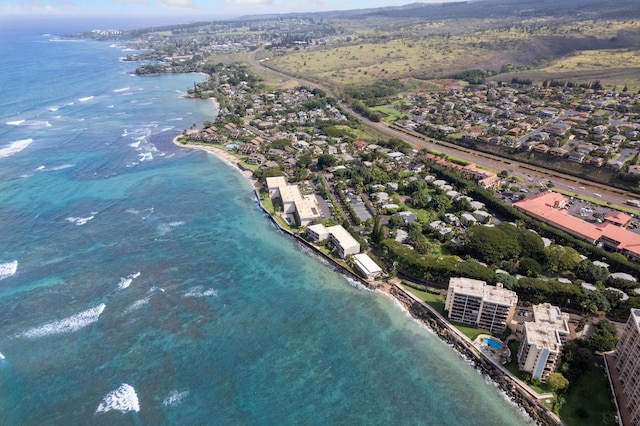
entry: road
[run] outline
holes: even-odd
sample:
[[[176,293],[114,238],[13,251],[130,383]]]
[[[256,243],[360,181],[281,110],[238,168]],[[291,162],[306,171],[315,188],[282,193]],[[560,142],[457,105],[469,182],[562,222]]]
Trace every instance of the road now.
[[[512,160],[494,155],[476,151],[447,142],[434,140],[415,133],[399,130],[384,122],[372,122],[362,117],[349,107],[346,103],[339,101],[340,107],[361,120],[364,124],[392,137],[404,140],[419,148],[424,148],[432,150],[495,170],[508,170],[510,174],[532,184],[552,182],[554,186],[574,193],[578,196],[594,198],[603,204],[612,206],[625,205],[625,201],[629,199],[640,199],[640,195],[625,191],[609,186]],[[256,60],[256,54],[261,48],[250,53],[248,57],[249,63],[256,68],[266,70],[286,79],[294,79],[312,89],[317,88],[338,99],[333,89],[269,67]],[[640,208],[635,210],[640,216]],[[564,116],[569,112],[565,112]]]

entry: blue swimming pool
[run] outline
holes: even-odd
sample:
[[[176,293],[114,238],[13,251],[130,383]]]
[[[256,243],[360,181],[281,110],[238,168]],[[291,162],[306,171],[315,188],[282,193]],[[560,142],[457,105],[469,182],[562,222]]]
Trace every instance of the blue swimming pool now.
[[[482,340],[482,342],[491,347],[497,349],[502,349],[502,344],[498,341],[492,338],[488,337],[484,337],[480,340]]]

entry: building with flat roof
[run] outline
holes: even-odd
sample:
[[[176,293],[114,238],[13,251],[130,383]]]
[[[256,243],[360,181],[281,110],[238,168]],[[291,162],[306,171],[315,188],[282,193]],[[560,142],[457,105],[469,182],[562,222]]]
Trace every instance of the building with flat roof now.
[[[550,224],[594,245],[601,245],[609,249],[620,252],[631,260],[640,261],[640,236],[618,225],[626,219],[618,215],[609,215],[610,223],[592,224],[569,214],[564,208],[568,201],[563,195],[553,192],[543,192],[512,204],[516,208],[538,219]],[[615,220],[618,224],[612,224]]]
[[[619,375],[619,380],[622,386],[622,391],[626,407],[629,411],[631,416],[631,424],[636,425],[640,424],[640,309],[631,309],[630,315],[616,348],[617,361],[615,367]]]
[[[344,259],[349,255],[359,254],[360,250],[360,244],[347,230],[340,225],[336,225],[331,227],[327,228],[329,235],[329,240],[336,248],[340,257]]]
[[[314,194],[303,196],[297,185],[289,185],[283,176],[277,177],[268,177],[266,180],[269,196],[272,200],[278,198],[281,200],[283,207],[283,212],[287,217],[292,218],[296,225],[301,226],[308,226],[312,221],[321,218],[321,210],[318,205]]]
[[[532,377],[544,382],[550,373],[556,369],[560,359],[562,348],[570,332],[568,324],[569,315],[562,312],[559,308],[548,303],[533,306],[533,321],[524,323],[524,336],[518,352],[518,369],[531,373]]]
[[[306,230],[307,234],[310,240],[316,242],[324,240],[328,238],[329,233],[326,227],[322,224],[312,225],[308,226]]]
[[[502,333],[513,318],[518,299],[516,293],[510,290],[504,289],[500,283],[495,286],[488,285],[483,281],[459,277],[455,277],[450,279],[445,305],[445,310],[452,321],[473,325],[493,333]]]
[[[367,279],[374,279],[381,275],[383,271],[366,253],[360,253],[353,256],[354,264],[356,271],[362,276]]]

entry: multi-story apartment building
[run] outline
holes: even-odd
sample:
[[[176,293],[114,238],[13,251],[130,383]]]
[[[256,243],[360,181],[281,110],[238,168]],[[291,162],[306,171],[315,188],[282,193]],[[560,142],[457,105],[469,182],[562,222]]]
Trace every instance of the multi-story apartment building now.
[[[616,367],[622,387],[622,392],[626,401],[626,407],[629,411],[631,416],[631,424],[637,425],[640,424],[640,309],[631,309],[631,313],[625,327],[621,337],[616,348],[617,360]]]
[[[473,325],[493,333],[502,333],[513,318],[517,301],[517,296],[515,292],[503,288],[502,283],[495,286],[487,285],[484,281],[456,277],[450,279],[445,305],[445,309],[448,313],[449,319],[456,322]]]
[[[519,369],[531,373],[532,377],[544,382],[550,373],[556,370],[560,358],[562,347],[570,333],[568,324],[569,315],[561,312],[559,308],[548,303],[533,306],[533,321],[524,323],[524,336],[518,352],[518,361]]]

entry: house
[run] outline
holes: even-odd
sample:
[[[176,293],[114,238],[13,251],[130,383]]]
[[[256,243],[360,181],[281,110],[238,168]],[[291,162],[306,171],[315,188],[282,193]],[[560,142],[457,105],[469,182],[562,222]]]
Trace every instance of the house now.
[[[412,212],[408,211],[403,211],[395,214],[395,215],[400,217],[404,220],[405,224],[418,221],[417,220],[417,216]]]
[[[602,167],[603,166],[605,162],[603,158],[599,157],[593,157],[589,159],[587,163],[588,164],[598,167]]]
[[[569,155],[568,160],[570,161],[578,163],[583,163],[586,157],[586,155],[582,153],[578,152],[573,152]]]
[[[491,214],[485,211],[481,210],[475,210],[472,214],[475,219],[480,223],[484,224],[489,223],[491,222],[492,216]]]
[[[534,145],[533,150],[539,153],[547,154],[550,150],[550,147],[544,144],[539,144],[535,146]]]
[[[262,154],[253,152],[255,153],[250,154],[246,160],[246,164],[257,165],[261,164],[265,161],[265,157]]]
[[[462,213],[464,214],[460,215],[461,223],[466,226],[476,225],[477,221],[477,220],[472,214],[468,213]]]

